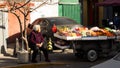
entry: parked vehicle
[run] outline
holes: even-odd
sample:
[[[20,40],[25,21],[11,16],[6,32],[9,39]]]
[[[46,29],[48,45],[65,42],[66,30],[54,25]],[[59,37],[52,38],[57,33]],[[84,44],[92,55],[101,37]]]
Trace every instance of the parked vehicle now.
[[[68,48],[68,46],[56,46],[58,47],[54,46],[54,44],[56,40],[56,39],[53,35],[57,29],[57,27],[55,26],[62,25],[78,25],[78,24],[75,20],[65,17],[47,17],[45,18],[39,18],[35,20],[32,24],[33,25],[37,24],[41,25],[42,33],[45,38],[46,36],[46,38],[48,42],[50,38],[52,42],[53,49],[63,49]],[[60,42],[64,45],[66,44],[64,41],[60,40]],[[79,25],[80,25],[80,24],[79,23]]]
[[[58,48],[63,50],[67,48],[71,48],[73,49],[73,53],[74,53],[76,57],[81,57],[86,58],[90,61],[94,61],[98,59],[99,56],[104,54],[108,56],[111,52],[119,50],[117,48],[117,46],[119,42],[115,40],[120,39],[120,36],[115,35],[111,34],[108,30],[107,33],[104,33],[103,28],[103,33],[99,33],[102,32],[98,30],[97,33],[99,35],[94,34],[94,36],[89,36],[91,35],[90,32],[85,32],[88,31],[87,28],[79,24],[75,21],[71,19],[64,17],[49,17],[47,18],[39,18],[35,20],[32,24],[34,25],[37,24],[41,25],[42,33],[43,35],[47,40],[48,43],[50,39],[51,40],[53,48],[54,49],[58,49]],[[68,36],[64,36],[60,34],[58,36],[57,32],[58,33],[57,31],[59,31],[57,27],[61,28],[61,27],[65,29],[61,31],[63,31],[65,35],[66,34],[68,33],[64,32],[69,29],[65,27],[67,26],[68,28],[70,25],[70,29],[73,29],[73,31],[69,33],[73,33],[69,35],[72,35],[72,37]],[[79,30],[75,28],[78,27],[83,27],[82,30],[83,36],[78,33],[78,34],[76,34],[76,30],[75,32],[74,29],[77,30]],[[105,36],[105,34],[109,35],[107,36]],[[107,29],[109,30],[108,27]],[[83,30],[85,29],[86,31]],[[75,38],[74,35],[76,36]],[[58,26],[62,26],[60,27]],[[75,35],[77,35],[79,35],[77,36]],[[81,31],[81,28],[80,29]],[[96,33],[96,30],[95,31]],[[101,35],[102,34],[104,35]]]
[[[97,60],[99,56],[104,56],[102,55],[109,56],[113,56],[118,53],[119,48],[118,47],[120,43],[120,30],[116,30],[108,28],[103,28],[95,27],[89,28],[82,26],[75,26],[75,25],[69,26],[67,26],[63,25],[59,26],[58,32],[54,33],[54,37],[58,38],[59,39],[64,41],[68,41],[68,44],[65,45],[69,45],[73,46],[73,51],[76,57],[82,57],[88,59],[89,61],[93,61]],[[58,45],[62,45],[58,43],[54,44],[56,45],[56,44]],[[76,27],[74,29],[73,26],[74,26]]]

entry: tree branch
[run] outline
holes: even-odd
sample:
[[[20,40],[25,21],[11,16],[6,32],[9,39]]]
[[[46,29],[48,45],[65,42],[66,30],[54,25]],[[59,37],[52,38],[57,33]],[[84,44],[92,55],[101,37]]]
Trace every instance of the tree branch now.
[[[41,4],[36,7],[29,12],[32,12],[37,9],[43,5],[47,3],[48,0],[45,1]]]

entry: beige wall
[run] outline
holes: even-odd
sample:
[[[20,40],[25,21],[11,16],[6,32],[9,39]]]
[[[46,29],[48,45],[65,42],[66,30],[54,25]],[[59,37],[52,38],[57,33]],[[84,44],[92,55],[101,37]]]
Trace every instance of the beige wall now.
[[[50,4],[45,4],[31,13],[30,15],[31,19],[30,18],[30,23],[32,23],[35,19],[45,17],[57,17],[58,15],[58,4],[56,3],[57,4],[48,5]],[[41,4],[41,2],[31,2],[34,3],[34,4],[35,5],[30,8],[35,8],[37,6]],[[54,0],[57,2],[58,2],[58,0]]]

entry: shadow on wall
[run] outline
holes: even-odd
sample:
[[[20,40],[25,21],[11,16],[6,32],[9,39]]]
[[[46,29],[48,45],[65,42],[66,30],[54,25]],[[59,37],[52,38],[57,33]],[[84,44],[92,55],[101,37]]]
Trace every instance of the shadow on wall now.
[[[20,39],[20,33],[17,33],[7,38],[7,43],[15,43],[16,42],[16,38]]]

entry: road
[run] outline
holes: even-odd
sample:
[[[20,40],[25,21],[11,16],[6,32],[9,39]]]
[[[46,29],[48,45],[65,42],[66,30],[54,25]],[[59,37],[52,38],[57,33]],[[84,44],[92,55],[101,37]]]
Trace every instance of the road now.
[[[51,60],[51,64],[52,62],[56,64],[63,64],[62,67],[60,67],[60,68],[90,68],[91,66],[93,66],[103,62],[111,58],[109,57],[108,58],[105,58],[105,57],[99,57],[99,59],[97,61],[91,62],[85,59],[82,59],[82,58],[78,58],[74,56],[74,54],[72,53],[72,51],[69,51],[69,50],[64,53],[61,53],[61,52],[55,52],[55,53],[52,53],[49,55]],[[50,67],[50,68],[56,68],[56,66],[55,65],[52,65],[52,67]],[[57,66],[57,68],[59,68],[59,66]],[[41,62],[45,60],[42,60]],[[44,57],[42,56],[44,58]],[[111,57],[112,58],[112,57]],[[48,67],[49,68],[49,67]]]
[[[41,59],[42,57],[41,61],[37,62],[39,63],[33,63],[23,64],[19,64],[15,61],[18,59],[5,58],[1,58],[1,66],[0,68],[3,68],[1,67],[5,68],[90,68],[92,66],[96,65],[105,61],[111,58],[109,57],[107,58],[103,57],[99,57],[99,59],[97,61],[93,62],[88,61],[88,60],[75,57],[72,50],[66,50],[65,52],[57,51],[59,50],[55,51],[54,52],[49,54],[49,55],[51,62],[46,62],[44,61],[44,57],[42,53]],[[10,66],[8,67],[3,67],[5,66]]]

